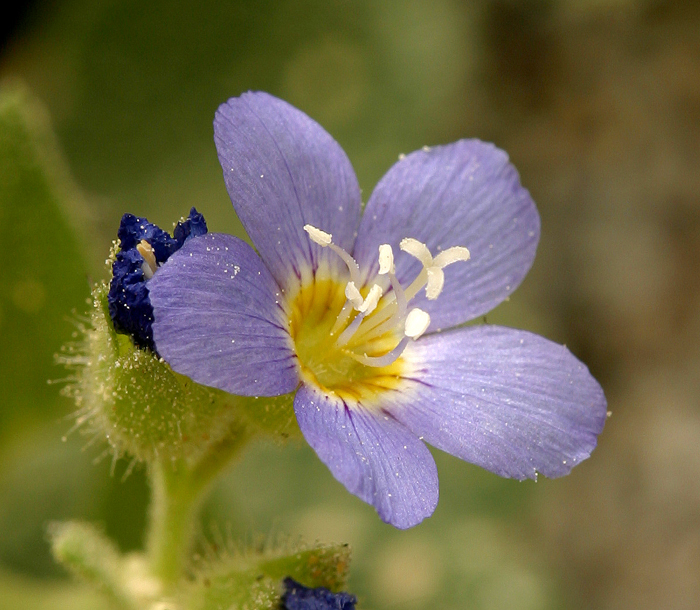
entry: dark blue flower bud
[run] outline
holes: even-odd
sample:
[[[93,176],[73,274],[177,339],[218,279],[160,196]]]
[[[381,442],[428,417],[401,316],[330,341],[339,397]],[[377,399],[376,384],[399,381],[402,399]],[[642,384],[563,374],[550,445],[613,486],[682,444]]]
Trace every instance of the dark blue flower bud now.
[[[145,218],[137,217],[131,214],[124,214],[117,235],[120,241],[121,252],[135,249],[143,239],[150,244],[154,251],[157,263],[164,263],[177,248],[177,241],[166,232],[161,229],[156,225],[149,222]]]
[[[177,224],[174,230],[173,234],[177,244],[176,249],[179,249],[189,238],[203,235],[207,233],[207,226],[204,218],[202,214],[198,213],[193,206],[187,219]]]
[[[323,587],[313,588],[307,588],[289,577],[284,579],[285,592],[282,598],[282,610],[355,610],[355,605],[357,601],[355,596],[349,593],[341,592],[336,594]]]
[[[139,347],[148,348],[157,353],[154,345],[152,332],[153,310],[148,294],[147,281],[160,266],[189,239],[207,233],[207,226],[203,217],[193,206],[187,219],[178,223],[175,228],[173,237],[146,219],[129,214],[124,214],[117,234],[120,242],[120,250],[116,255],[112,270],[112,278],[108,295],[109,312],[115,328],[119,332],[130,335]]]

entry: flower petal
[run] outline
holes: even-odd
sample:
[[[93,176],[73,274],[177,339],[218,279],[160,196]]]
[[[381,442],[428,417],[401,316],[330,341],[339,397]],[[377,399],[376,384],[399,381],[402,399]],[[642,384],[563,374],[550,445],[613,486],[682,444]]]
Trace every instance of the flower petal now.
[[[452,246],[465,246],[471,253],[471,260],[456,262],[445,269],[445,287],[437,300],[430,302],[422,291],[411,304],[428,312],[432,320],[430,330],[454,326],[488,312],[515,290],[532,265],[539,236],[539,216],[530,195],[520,184],[518,175],[505,153],[494,146],[477,140],[462,140],[452,144],[416,151],[396,163],[377,185],[366,207],[359,230],[354,255],[363,270],[370,270],[366,277],[371,280],[378,268],[377,257],[379,244],[388,243],[396,250],[402,238],[409,237],[425,243],[434,256]],[[420,271],[422,265],[412,256],[402,255],[396,258],[396,276],[402,284],[410,282]]]
[[[187,241],[155,274],[148,284],[149,294],[154,311],[153,333],[157,350],[176,372],[189,376],[196,382],[240,395],[253,396],[272,396],[291,392],[298,384],[298,365],[287,326],[287,318],[280,304],[279,288],[259,257],[248,244],[232,236],[220,234],[209,234]]]
[[[297,420],[306,440],[339,481],[352,493],[375,507],[381,519],[401,529],[412,527],[433,513],[438,501],[438,481],[435,463],[427,447],[405,428],[388,415],[378,411],[370,411],[359,403],[349,404],[336,395],[330,395],[305,382],[297,392],[294,403]]]
[[[345,153],[335,140],[319,125],[303,113],[285,102],[262,92],[248,92],[240,97],[231,99],[219,107],[214,122],[215,141],[227,189],[237,214],[263,260],[281,287],[288,292],[296,288],[300,279],[325,262],[333,269],[344,269],[342,262],[331,252],[312,243],[302,228],[308,223],[333,235],[334,243],[350,252],[360,216],[360,191],[354,171]]]
[[[606,419],[606,402],[602,389],[585,366],[564,347],[528,332],[488,325],[482,325],[424,337],[407,348],[403,355],[412,366],[414,386],[402,394],[401,404],[388,408],[395,418],[432,445],[502,476],[520,479],[535,478],[538,472],[550,477],[564,476],[577,464],[588,457],[595,446]]]

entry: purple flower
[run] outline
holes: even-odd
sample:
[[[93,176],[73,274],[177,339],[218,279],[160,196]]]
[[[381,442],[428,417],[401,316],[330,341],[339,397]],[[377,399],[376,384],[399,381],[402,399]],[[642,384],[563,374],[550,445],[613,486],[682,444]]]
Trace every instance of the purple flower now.
[[[335,594],[326,588],[322,587],[312,588],[308,588],[302,585],[291,578],[287,577],[283,582],[286,591],[282,597],[282,610],[355,610],[355,605],[358,601],[354,595],[343,592]]]
[[[565,348],[528,332],[489,325],[469,326],[441,332],[485,314],[512,293],[532,266],[539,235],[539,214],[504,151],[474,139],[417,151],[399,160],[379,182],[361,214],[360,192],[353,169],[341,148],[318,124],[290,105],[265,93],[248,93],[219,107],[214,124],[217,150],[232,203],[258,252],[236,237],[213,233],[189,242],[167,262],[149,284],[155,314],[154,337],[159,352],[175,370],[197,381],[240,395],[273,396],[295,391],[294,408],[301,433],[346,489],[374,506],[382,519],[400,528],[409,528],[434,512],[439,495],[435,462],[423,441],[500,475],[520,479],[563,475],[591,454],[606,417],[606,402],[601,388],[584,365]]]

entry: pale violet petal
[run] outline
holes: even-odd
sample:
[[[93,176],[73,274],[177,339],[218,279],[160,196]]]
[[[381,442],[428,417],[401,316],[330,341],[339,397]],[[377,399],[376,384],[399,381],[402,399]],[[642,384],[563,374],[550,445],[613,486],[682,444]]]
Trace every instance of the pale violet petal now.
[[[438,479],[434,461],[427,447],[404,427],[387,414],[377,410],[371,410],[355,402],[348,404],[334,394],[330,394],[311,384],[305,382],[298,391],[294,403],[297,420],[306,440],[339,481],[352,493],[375,507],[381,519],[401,529],[412,527],[433,513],[438,501]]]
[[[334,253],[312,242],[303,227],[307,224],[331,234],[335,244],[351,252],[360,213],[360,193],[355,174],[345,153],[336,141],[317,123],[288,103],[262,92],[250,92],[226,102],[219,107],[214,120],[215,142],[227,189],[237,214],[261,257],[282,289],[288,292],[296,290],[300,280],[311,280],[304,275],[325,264],[335,271],[344,271],[344,266]]]
[[[389,243],[397,253],[402,239],[411,238],[426,244],[434,257],[453,246],[467,247],[471,255],[469,261],[457,261],[445,268],[445,286],[438,298],[430,302],[422,290],[410,304],[428,312],[432,320],[430,331],[453,326],[475,318],[491,310],[515,290],[531,267],[539,238],[540,226],[538,213],[528,191],[521,186],[517,172],[504,152],[492,145],[476,140],[462,140],[452,144],[416,151],[396,163],[380,181],[369,199],[359,229],[354,255],[369,282],[378,271],[377,251],[380,244]],[[395,257],[396,275],[404,286],[417,275],[422,264],[412,256],[402,252]]]
[[[272,396],[291,392],[299,383],[298,363],[288,329],[288,318],[284,310],[279,288],[259,257],[249,245],[236,237],[220,234],[209,234],[190,240],[159,269],[148,283],[149,295],[154,311],[153,331],[157,350],[176,372],[189,376],[196,382],[236,394],[248,396]]]
[[[517,479],[534,478],[538,472],[550,477],[562,476],[589,456],[605,423],[607,406],[603,391],[586,367],[564,347],[529,332],[488,325],[481,325],[425,336],[408,347],[403,355],[412,371],[409,379],[403,379],[404,391],[394,394],[392,404],[385,407],[398,421],[436,447],[500,475]]]

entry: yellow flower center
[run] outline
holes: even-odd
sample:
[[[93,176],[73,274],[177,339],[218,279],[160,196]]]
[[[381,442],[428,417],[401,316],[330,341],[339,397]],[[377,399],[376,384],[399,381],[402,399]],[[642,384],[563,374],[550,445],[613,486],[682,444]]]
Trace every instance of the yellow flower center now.
[[[430,325],[430,316],[423,310],[415,308],[409,310],[408,304],[423,286],[429,300],[435,300],[442,290],[444,282],[443,268],[455,262],[469,260],[469,251],[462,247],[452,247],[433,258],[426,246],[414,239],[402,239],[401,249],[421,261],[423,269],[406,290],[400,285],[395,275],[392,248],[386,244],[379,246],[379,283],[359,287],[360,277],[358,264],[350,255],[332,242],[332,235],[306,224],[305,229],[314,243],[331,249],[346,263],[350,279],[314,277],[313,283],[305,284],[291,300],[289,327],[301,365],[303,379],[345,399],[361,400],[366,405],[380,393],[395,389],[408,370],[408,363],[401,356],[408,343],[422,335]]]
[[[400,378],[406,369],[406,363],[399,357],[389,365],[380,367],[369,366],[358,361],[349,345],[338,347],[337,342],[340,332],[331,332],[346,301],[345,284],[332,279],[323,279],[303,287],[292,301],[290,320],[290,330],[302,368],[302,376],[305,381],[315,384],[329,393],[335,393],[341,398],[367,401],[378,393],[396,388]],[[390,332],[375,338],[362,347],[368,356],[385,354],[396,346],[400,339],[395,332]]]

